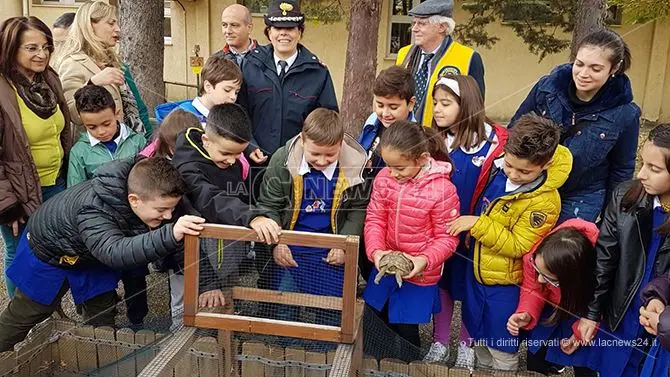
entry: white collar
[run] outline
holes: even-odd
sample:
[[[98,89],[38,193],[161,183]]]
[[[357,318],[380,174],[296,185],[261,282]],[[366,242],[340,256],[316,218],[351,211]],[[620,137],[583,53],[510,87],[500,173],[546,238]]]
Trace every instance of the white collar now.
[[[321,171],[328,180],[331,181],[335,173],[337,166],[338,162],[337,160]],[[298,174],[302,176],[310,172],[311,169],[305,158],[304,153],[302,159],[298,172]]]
[[[462,147],[459,148],[466,154],[474,154],[478,152],[485,146],[488,141],[489,140],[485,139],[480,144],[469,149],[465,149]],[[450,153],[451,151],[451,146],[453,143],[455,136],[451,134],[447,133],[446,144]],[[486,139],[490,135],[492,131],[492,127],[487,123],[485,123],[485,129]],[[473,137],[473,143],[477,137],[476,133]]]
[[[510,181],[509,178],[506,178],[505,191],[507,193],[514,191],[520,188],[522,185],[515,184]],[[502,170],[503,162],[504,164],[504,158],[502,157],[497,158],[499,159],[494,160],[493,164],[499,169],[502,174],[504,174],[504,170]]]
[[[120,130],[119,135],[114,141],[117,145],[118,146],[119,144],[130,136],[130,130],[125,124],[121,122],[117,122],[118,126],[119,124]],[[91,134],[88,130],[87,133],[89,140],[90,144],[92,147],[102,142],[98,139],[91,135]]]
[[[208,117],[210,110],[203,104],[201,99],[199,98],[201,97],[195,97],[192,102],[193,107],[205,117]]]
[[[658,196],[655,196],[654,198],[653,205],[653,209],[655,209],[659,207],[662,207],[662,205]]]
[[[287,72],[294,63],[296,60],[298,56],[298,52],[296,49],[296,52],[290,57],[286,59],[280,59],[276,54],[272,55],[274,56],[275,66],[277,69],[278,75],[281,71],[281,66],[279,65],[279,61],[282,60],[286,61],[287,65],[287,69],[286,67]]]

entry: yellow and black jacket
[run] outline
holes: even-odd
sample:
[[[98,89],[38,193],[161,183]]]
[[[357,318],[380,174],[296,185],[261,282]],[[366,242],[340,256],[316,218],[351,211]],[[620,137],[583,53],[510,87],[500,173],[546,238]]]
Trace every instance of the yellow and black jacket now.
[[[568,178],[572,164],[572,156],[566,147],[559,145],[554,155],[551,165],[537,180],[493,201],[479,218],[470,232],[474,246],[474,273],[478,282],[485,285],[503,285],[520,284],[523,274],[523,266],[522,257],[529,252],[536,242],[550,232],[556,223],[561,211],[561,201],[558,190]],[[493,163],[499,166],[498,161],[502,162],[502,156]],[[497,169],[492,169],[492,176]]]

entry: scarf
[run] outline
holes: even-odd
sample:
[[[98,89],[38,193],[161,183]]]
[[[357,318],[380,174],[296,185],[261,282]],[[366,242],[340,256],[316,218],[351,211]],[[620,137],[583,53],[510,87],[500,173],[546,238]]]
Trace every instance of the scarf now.
[[[21,73],[14,71],[11,76],[11,80],[15,87],[18,94],[32,112],[43,119],[47,119],[55,113],[57,105],[56,95],[46,81],[42,73],[36,73],[33,82],[29,81],[26,76]]]

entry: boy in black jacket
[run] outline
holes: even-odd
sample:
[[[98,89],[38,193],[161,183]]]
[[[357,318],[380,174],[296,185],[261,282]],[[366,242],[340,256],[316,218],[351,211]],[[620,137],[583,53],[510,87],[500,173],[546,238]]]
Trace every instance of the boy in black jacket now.
[[[269,244],[278,242],[280,227],[275,221],[265,216],[266,211],[248,204],[248,189],[244,182],[242,165],[237,161],[248,145],[251,138],[251,130],[249,118],[241,107],[235,104],[221,104],[212,107],[206,121],[205,129],[191,128],[178,136],[172,162],[179,171],[187,184],[186,196],[191,206],[209,222],[223,224],[249,227],[255,230],[262,241]],[[218,273],[217,277],[201,274],[201,279],[209,280],[201,283],[201,292],[210,291],[214,293],[221,286],[220,279],[229,278],[233,275],[244,254],[244,244],[239,242],[231,242],[226,245],[227,252],[225,266],[222,262],[223,252],[223,243],[218,241],[217,253],[211,253],[210,243],[205,241],[204,248],[212,265]],[[206,306],[219,304],[210,300]]]
[[[185,234],[198,235],[205,220],[195,216],[182,216],[173,224],[160,225],[165,221],[170,221],[174,210],[186,189],[184,181],[167,160],[161,158],[149,159],[138,158],[113,161],[97,169],[94,178],[62,192],[43,204],[29,219],[25,232],[21,237],[15,258],[7,273],[17,287],[16,294],[0,317],[0,352],[7,351],[24,338],[32,327],[49,317],[69,288],[76,304],[82,304],[86,323],[96,326],[114,326],[115,307],[117,298],[115,290],[120,276],[118,270],[131,269],[157,260],[182,249]]]

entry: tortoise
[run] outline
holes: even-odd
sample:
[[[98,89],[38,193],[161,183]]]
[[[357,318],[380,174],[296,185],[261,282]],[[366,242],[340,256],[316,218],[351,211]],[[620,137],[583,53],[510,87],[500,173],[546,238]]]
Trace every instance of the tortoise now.
[[[380,261],[380,269],[374,281],[377,285],[384,275],[395,275],[395,277],[399,287],[402,287],[402,277],[408,275],[414,268],[414,263],[401,252],[392,252],[383,256]]]

